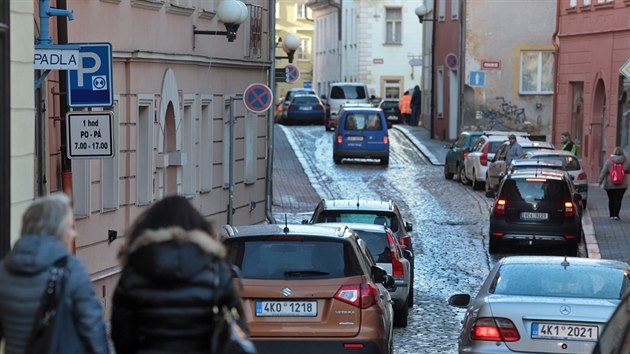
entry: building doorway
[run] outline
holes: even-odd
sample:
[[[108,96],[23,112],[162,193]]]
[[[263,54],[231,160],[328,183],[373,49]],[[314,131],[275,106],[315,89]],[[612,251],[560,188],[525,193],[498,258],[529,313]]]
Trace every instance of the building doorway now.
[[[630,81],[623,76],[619,76],[619,99],[617,117],[617,127],[616,146],[620,146],[624,151],[627,157],[628,155],[628,144],[630,129],[630,118],[629,120],[630,112]]]

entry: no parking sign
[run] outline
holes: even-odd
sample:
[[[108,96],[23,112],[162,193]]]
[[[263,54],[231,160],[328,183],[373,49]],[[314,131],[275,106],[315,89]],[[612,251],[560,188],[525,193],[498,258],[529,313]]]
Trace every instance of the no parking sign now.
[[[286,82],[289,83],[294,83],[298,81],[300,77],[300,73],[299,69],[296,65],[290,64],[289,64],[285,66],[286,76]]]
[[[273,102],[273,95],[271,89],[267,86],[263,84],[259,83],[255,83],[248,86],[245,90],[243,96],[243,101],[246,108],[251,111],[256,113],[260,113],[264,112],[270,108]]]

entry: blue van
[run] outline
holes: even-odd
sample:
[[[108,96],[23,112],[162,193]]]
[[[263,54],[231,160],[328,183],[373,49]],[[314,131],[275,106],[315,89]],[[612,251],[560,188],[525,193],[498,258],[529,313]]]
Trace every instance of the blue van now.
[[[356,105],[358,106],[345,105],[339,112],[336,122],[336,131],[333,135],[333,159],[336,164],[340,164],[343,158],[364,158],[379,159],[381,164],[388,165],[389,161],[389,146],[388,125],[382,109]]]

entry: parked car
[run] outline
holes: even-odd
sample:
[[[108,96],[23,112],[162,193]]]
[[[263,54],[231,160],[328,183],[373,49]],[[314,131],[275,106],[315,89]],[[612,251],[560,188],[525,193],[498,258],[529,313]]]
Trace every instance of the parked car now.
[[[526,141],[531,141],[527,137],[528,133],[502,132],[494,132],[486,132],[478,138],[470,153],[469,152],[464,160],[464,174],[459,176],[461,183],[472,185],[473,189],[477,190],[483,188],[485,184],[486,173],[488,161],[492,160],[495,154],[507,139],[510,134],[514,134],[517,138],[517,142],[522,143]]]
[[[626,354],[630,353],[630,292],[626,291],[622,301],[617,306],[613,314],[606,324],[602,333],[600,334],[598,342],[592,353],[595,354]]]
[[[377,107],[382,109],[385,115],[388,122],[391,123],[402,123],[402,115],[398,106],[400,100],[394,99],[383,99],[378,103]]]
[[[379,159],[381,164],[385,165],[389,165],[389,142],[388,125],[382,110],[378,108],[344,106],[339,112],[339,116],[336,125],[336,131],[333,137],[333,159],[336,164],[340,164],[343,158],[360,158]]]
[[[499,148],[491,160],[488,161],[487,165],[485,183],[485,188],[486,192],[492,190],[495,192],[501,180],[505,175],[508,168],[506,161],[507,153],[509,149],[509,142],[505,141]],[[533,150],[553,150],[556,148],[553,144],[546,142],[525,140],[523,139],[518,143],[522,146],[523,153]]]
[[[580,193],[582,197],[582,205],[586,209],[588,193],[588,181],[586,172],[582,168],[577,156],[568,151],[558,150],[551,150],[549,151],[529,151],[522,156],[523,159],[548,160],[553,160],[562,162],[565,168],[571,177],[578,193]]]
[[[508,168],[507,174],[524,169],[548,169],[566,171],[566,170],[562,162],[557,161],[553,160],[541,160],[521,159],[517,159],[512,161]]]
[[[291,88],[287,90],[284,98],[282,98],[280,102],[276,108],[275,116],[277,117],[275,121],[280,122],[286,117],[286,111],[291,101],[296,94],[316,95],[315,91],[311,89],[305,88]]]
[[[394,317],[394,327],[406,327],[408,323],[409,301],[411,278],[411,262],[407,259],[413,259],[413,254],[408,250],[403,250],[399,242],[389,227],[383,224],[378,224],[379,220],[376,220],[374,224],[356,223],[322,223],[317,225],[339,227],[346,226],[350,228],[358,234],[360,239],[365,241],[377,265],[386,270],[394,278],[394,285],[387,290],[389,290],[393,301]],[[380,221],[386,224],[386,219],[381,217]]]
[[[294,95],[283,116],[282,122],[286,124],[301,122],[321,124],[325,123],[325,113],[324,106],[316,95],[309,95],[297,94]]]
[[[623,261],[547,256],[511,256],[500,259],[490,272],[474,299],[468,294],[457,294],[449,297],[449,305],[467,309],[458,341],[459,353],[591,353],[605,325],[630,283],[630,267]]]
[[[566,171],[540,169],[525,169],[508,174],[501,182],[498,194],[490,213],[489,242],[489,253],[497,253],[502,246],[539,247],[559,246],[565,248],[567,254],[571,256],[577,255],[579,243],[582,239],[582,226],[581,222],[582,212],[581,195],[577,193],[569,176]]]
[[[463,173],[464,165],[464,159],[472,149],[477,140],[484,132],[478,131],[464,131],[459,136],[458,140],[452,144],[444,147],[449,149],[446,155],[444,167],[444,176],[447,180],[451,180],[455,174],[459,176]]]
[[[337,228],[309,225],[290,225],[267,224],[234,227],[229,225],[224,227],[222,234],[227,251],[227,260],[240,269],[242,281],[242,299],[245,322],[259,354],[292,353],[298,351],[305,354],[323,353],[338,353],[348,351],[379,354],[391,354],[393,347],[393,312],[390,293],[387,288],[392,286],[394,282],[384,269],[376,265],[365,242],[353,231],[345,226]]]
[[[369,104],[369,98],[367,86],[365,83],[351,82],[337,82],[331,84],[329,94],[327,98],[327,103],[330,109],[331,118],[335,118],[339,113],[341,106],[354,103],[360,103]]]
[[[332,200],[328,199],[321,199],[314,211],[310,219],[301,220],[303,224],[308,224],[329,222],[352,223],[375,224],[378,220],[378,224],[382,224],[383,217],[387,227],[390,228],[403,248],[403,249],[411,251],[411,256],[415,255],[410,233],[413,229],[413,224],[404,221],[399,208],[394,201],[369,200],[357,198],[353,200],[347,199]],[[414,282],[415,256],[410,259],[411,265],[411,284],[409,294],[409,306],[413,306],[413,302],[414,296],[413,292]],[[410,255],[405,254],[406,257]]]

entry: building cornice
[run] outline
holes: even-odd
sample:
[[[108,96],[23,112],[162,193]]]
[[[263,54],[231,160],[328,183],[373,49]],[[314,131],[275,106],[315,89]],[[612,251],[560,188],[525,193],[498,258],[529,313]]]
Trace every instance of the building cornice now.
[[[237,67],[260,68],[268,68],[270,65],[270,61],[252,61],[245,59],[224,58],[210,57],[198,55],[180,54],[163,53],[132,50],[115,50],[112,54],[114,61],[151,62],[176,63],[183,64],[201,64],[213,67]]]

